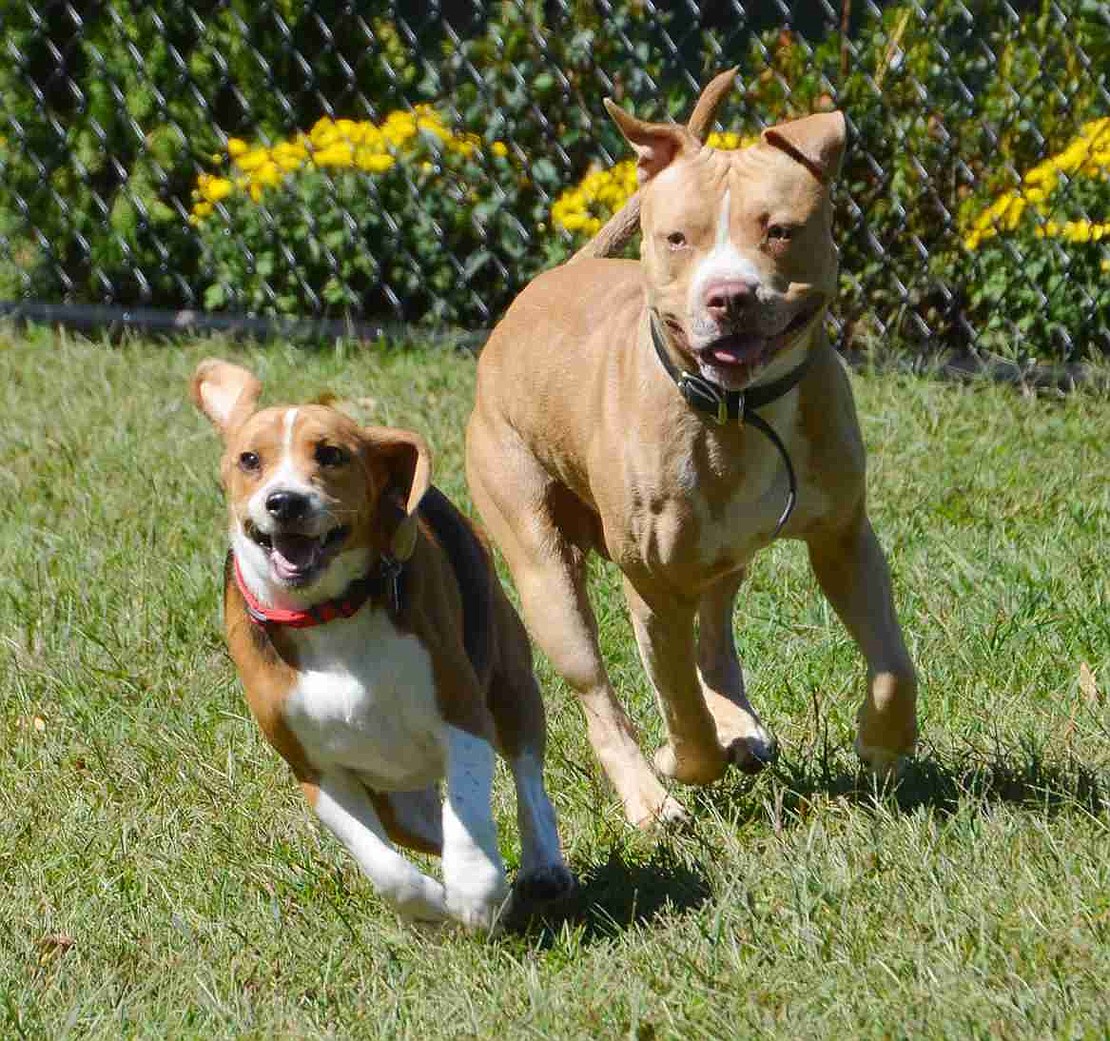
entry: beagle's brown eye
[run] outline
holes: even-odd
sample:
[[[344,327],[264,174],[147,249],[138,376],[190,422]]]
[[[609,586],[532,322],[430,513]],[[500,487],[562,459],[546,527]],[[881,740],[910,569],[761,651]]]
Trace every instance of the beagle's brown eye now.
[[[315,451],[315,460],[323,467],[339,467],[348,461],[348,455],[346,451],[338,446],[327,444],[319,444]]]
[[[239,467],[244,471],[250,473],[257,472],[261,466],[261,460],[256,452],[247,451],[240,454],[238,461]]]
[[[667,244],[673,249],[681,249],[686,243],[686,237],[681,231],[674,231],[667,235]]]
[[[788,226],[781,224],[770,224],[767,229],[767,236],[768,240],[773,242],[777,241],[784,242],[791,240],[793,229]]]

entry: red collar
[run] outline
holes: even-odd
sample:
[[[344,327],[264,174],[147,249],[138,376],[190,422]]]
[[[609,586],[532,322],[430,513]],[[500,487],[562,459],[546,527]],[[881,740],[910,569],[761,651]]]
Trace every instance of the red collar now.
[[[297,629],[314,627],[341,618],[351,618],[375,592],[382,590],[382,583],[375,581],[369,576],[356,580],[347,587],[342,596],[316,604],[304,610],[285,610],[268,607],[256,598],[248,588],[241,572],[238,559],[233,556],[233,566],[236,585],[244,600],[248,614],[257,625],[274,624]],[[383,557],[382,573],[391,571]],[[399,611],[399,601],[390,604]],[[395,586],[389,589],[396,599]],[[399,573],[399,566],[394,565]]]

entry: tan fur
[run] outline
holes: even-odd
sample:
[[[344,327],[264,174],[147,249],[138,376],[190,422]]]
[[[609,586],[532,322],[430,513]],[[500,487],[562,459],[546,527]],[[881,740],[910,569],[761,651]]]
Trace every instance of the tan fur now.
[[[729,761],[756,770],[761,728],[744,692],[730,625],[734,597],[752,554],[769,542],[786,493],[780,457],[763,435],[749,426],[719,426],[687,406],[655,356],[649,335],[648,306],[660,312],[674,364],[690,372],[699,364],[698,326],[691,307],[707,307],[696,290],[723,233],[735,267],[758,276],[762,293],[752,321],[804,323],[765,367],[728,370],[742,384],[783,374],[810,352],[813,362],[798,388],[759,411],[785,441],[799,477],[799,504],[782,535],[806,541],[819,582],[865,653],[872,679],[860,716],[859,752],[881,769],[912,748],[916,737],[914,673],[891,604],[889,576],[865,512],[864,453],[848,380],[819,319],[835,290],[837,272],[828,184],[837,171],[844,142],[844,117],[827,113],[770,129],[756,146],[730,153],[701,147],[685,127],[645,123],[618,111],[613,114],[637,152],[643,179],[641,262],[583,259],[540,275],[515,300],[481,355],[475,408],[468,427],[467,472],[475,503],[514,575],[531,633],[581,698],[592,743],[633,822],[681,814],[647,765],[603,667],[584,583],[584,554],[595,550],[619,564],[641,652],[656,690],[670,739],[654,761],[661,772],[684,782],[705,783],[719,777]],[[789,238],[768,232],[772,224],[788,228]]]

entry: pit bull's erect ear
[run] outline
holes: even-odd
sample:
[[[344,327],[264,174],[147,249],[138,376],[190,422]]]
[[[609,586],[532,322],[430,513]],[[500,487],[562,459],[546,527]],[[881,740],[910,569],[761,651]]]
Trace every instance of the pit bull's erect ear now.
[[[431,452],[423,438],[413,432],[383,427],[368,427],[363,432],[373,458],[384,465],[387,475],[387,485],[383,493],[397,508],[398,518],[390,538],[390,554],[399,561],[407,560],[413,552],[417,534],[416,511],[431,482]]]
[[[734,87],[736,77],[739,71],[739,65],[720,73],[714,77],[701,93],[687,122],[687,129],[700,141],[704,142],[708,137],[718,108],[725,97]]]
[[[254,412],[262,389],[259,380],[246,369],[222,360],[210,358],[199,363],[192,378],[190,389],[193,402],[209,419],[218,430],[225,436]]]
[[[697,151],[701,145],[687,128],[674,123],[651,123],[641,120],[622,109],[607,97],[604,101],[606,109],[637,154],[637,175],[641,184],[657,174],[681,154]]]
[[[821,182],[827,184],[834,180],[839,172],[846,142],[846,123],[844,115],[839,111],[811,115],[803,118],[766,128],[761,136],[763,142],[786,152],[809,169]]]

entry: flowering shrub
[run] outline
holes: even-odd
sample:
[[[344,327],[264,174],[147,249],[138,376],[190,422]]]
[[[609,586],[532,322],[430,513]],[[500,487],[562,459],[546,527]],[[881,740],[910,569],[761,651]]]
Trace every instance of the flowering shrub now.
[[[201,254],[195,228],[185,221],[198,164],[223,144],[222,133],[279,135],[286,126],[308,125],[320,113],[320,98],[344,98],[356,67],[359,93],[380,106],[400,108],[417,90],[418,66],[389,18],[369,15],[362,5],[330,5],[326,15],[314,5],[233,0],[200,4],[178,0],[104,0],[43,15],[40,3],[4,4],[0,20],[8,60],[0,61],[0,131],[8,145],[0,154],[0,292],[7,298],[196,306]],[[290,56],[311,55],[311,78]],[[429,47],[437,46],[434,29],[423,37]]]
[[[1073,243],[1097,242],[1110,235],[1110,221],[1093,221],[1082,215],[1071,219],[1057,211],[1070,201],[1067,189],[1075,179],[1105,180],[1110,177],[1110,117],[1087,122],[1064,151],[1043,161],[1025,174],[1020,187],[1004,193],[976,217],[963,241],[966,249],[975,250],[983,243],[1003,233],[1015,231],[1024,220],[1034,216],[1033,232],[1037,237],[1062,238]]]
[[[1110,117],[1088,121],[1062,151],[1027,170],[1017,187],[1006,190],[970,219],[962,244],[970,256],[966,269],[972,315],[978,319],[981,345],[1000,354],[1011,354],[1016,338],[1050,341],[1056,354],[1072,359],[1097,349],[1110,352],[1110,296],[1105,289],[1110,275],[1110,121]]]
[[[843,347],[903,346],[917,352],[974,346],[1067,358],[1106,341],[1107,179],[1066,169],[1071,140],[1106,114],[1103,69],[1110,66],[1110,24],[1091,0],[1026,0],[1016,7],[984,0],[854,5],[847,39],[815,18],[798,17],[801,33],[779,28],[775,5],[750,5],[752,17],[741,24],[721,5],[699,4],[699,30],[689,33],[684,8],[632,0],[503,1],[479,6],[460,32],[435,11],[422,21],[417,43],[400,15],[370,16],[363,5],[262,4],[103,0],[97,18],[42,18],[35,3],[17,4],[0,18],[11,60],[0,69],[0,297],[244,309],[268,313],[332,313],[488,325],[536,271],[562,261],[620,205],[635,185],[629,150],[601,106],[607,92],[646,119],[684,118],[691,108],[690,76],[704,83],[726,60],[740,63],[740,88],[730,96],[721,122],[744,132],[836,105],[849,116],[851,138],[837,197],[842,276],[835,312]],[[352,119],[319,118],[333,106]]]
[[[271,313],[364,313],[465,323],[488,308],[508,274],[492,252],[523,254],[523,242],[513,214],[497,205],[495,193],[505,184],[522,176],[501,141],[485,144],[475,135],[451,129],[431,105],[391,113],[381,122],[321,119],[308,131],[270,145],[229,139],[226,173],[202,173],[197,180],[190,217],[208,260],[207,307],[235,306]]]
[[[619,162],[609,169],[591,171],[575,186],[564,191],[554,203],[551,210],[551,224],[585,240],[596,234],[611,215],[620,209],[637,188],[636,160],[629,159]],[[707,138],[707,144],[714,148],[725,150],[745,147],[758,139],[753,136],[745,137],[733,132],[714,132]]]
[[[324,170],[356,170],[378,175],[392,168],[399,158],[413,154],[425,134],[445,152],[470,157],[482,144],[475,135],[452,132],[431,105],[417,105],[413,111],[397,111],[390,114],[380,126],[368,121],[321,118],[307,135],[301,134],[270,147],[263,144],[250,145],[238,138],[228,140],[227,151],[233,170],[228,177],[202,173],[198,178],[192,215],[197,220],[211,215],[216,205],[236,194],[246,193],[255,202],[260,201],[266,188],[278,186],[286,176],[312,168]],[[491,152],[503,158],[508,152],[503,142],[493,142]]]

